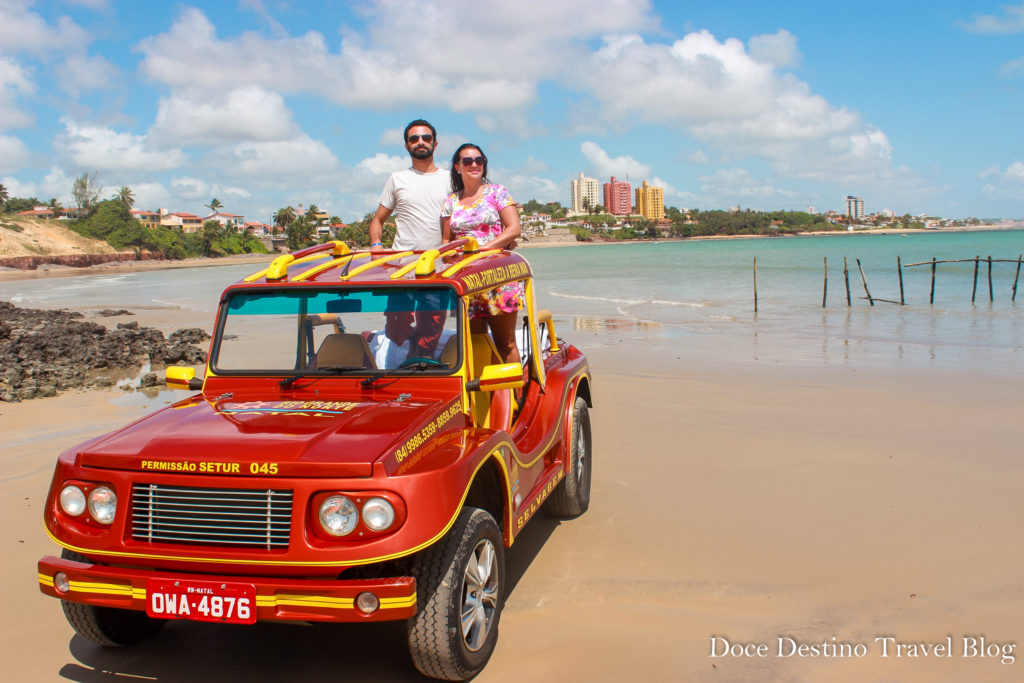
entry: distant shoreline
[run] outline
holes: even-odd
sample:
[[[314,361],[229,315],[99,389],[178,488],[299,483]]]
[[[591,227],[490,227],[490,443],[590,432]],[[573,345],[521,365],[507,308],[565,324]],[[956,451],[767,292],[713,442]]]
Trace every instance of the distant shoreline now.
[[[178,260],[156,260],[118,261],[81,268],[46,264],[35,270],[0,269],[0,282],[114,273],[142,272],[157,270],[227,266],[250,264],[257,270],[269,264],[277,254],[246,254],[215,258],[203,257]],[[644,239],[607,241],[521,242],[518,249],[533,249],[559,247],[587,247],[626,244],[645,244],[710,240],[773,239],[800,236],[840,236],[894,234],[939,234],[953,232],[967,232],[1024,230],[1024,226],[1005,226],[985,225],[935,229],[909,229],[887,228],[851,231],[813,231],[790,234],[775,235],[767,234],[694,236],[685,238],[666,237],[655,240]]]

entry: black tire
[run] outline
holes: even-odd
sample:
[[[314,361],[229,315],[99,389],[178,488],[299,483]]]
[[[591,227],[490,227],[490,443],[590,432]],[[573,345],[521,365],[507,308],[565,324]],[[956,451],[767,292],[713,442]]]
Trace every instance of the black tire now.
[[[504,548],[500,529],[491,514],[480,508],[465,507],[448,533],[443,539],[417,556],[412,570],[417,582],[417,614],[407,621],[407,638],[413,663],[422,674],[437,679],[459,681],[470,679],[483,669],[494,650],[500,617],[504,602]],[[470,624],[464,632],[464,621]]]
[[[591,427],[588,408],[585,400],[577,395],[573,409],[571,440],[569,448],[570,467],[569,471],[544,504],[544,512],[555,517],[569,518],[581,515],[589,508],[590,497],[592,464],[592,446]]]
[[[60,600],[67,621],[78,634],[90,641],[103,646],[112,647],[131,645],[141,641],[153,634],[166,624],[166,620],[152,619],[144,612],[96,606],[65,600]],[[64,549],[61,555],[63,559],[91,563],[92,561],[78,553]]]

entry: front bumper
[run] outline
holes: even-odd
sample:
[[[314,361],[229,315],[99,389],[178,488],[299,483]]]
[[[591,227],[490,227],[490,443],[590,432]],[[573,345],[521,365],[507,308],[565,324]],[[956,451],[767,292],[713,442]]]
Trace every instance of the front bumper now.
[[[381,579],[351,580],[295,579],[222,575],[190,574],[93,564],[46,556],[38,562],[38,578],[41,592],[56,598],[99,606],[142,611],[146,610],[147,591],[146,587],[148,579],[220,581],[251,584],[256,588],[256,620],[338,622],[385,621],[407,619],[416,613],[416,581],[412,576]],[[355,597],[364,592],[372,592],[380,600],[380,608],[371,615],[364,614],[355,607]],[[69,590],[63,594],[54,587],[54,575],[62,571],[69,579]]]

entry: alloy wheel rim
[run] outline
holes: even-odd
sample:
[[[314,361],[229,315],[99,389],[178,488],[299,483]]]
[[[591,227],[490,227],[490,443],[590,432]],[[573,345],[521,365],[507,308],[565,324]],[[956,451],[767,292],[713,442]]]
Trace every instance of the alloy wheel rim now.
[[[582,423],[577,424],[575,443],[575,447],[576,469],[575,474],[577,482],[582,481],[584,474],[584,468],[586,465],[586,449],[584,429]]]
[[[499,582],[496,551],[490,540],[482,539],[476,546],[471,554],[464,573],[461,618],[462,635],[467,649],[473,652],[479,651],[483,646],[491,629],[498,602],[498,588]]]

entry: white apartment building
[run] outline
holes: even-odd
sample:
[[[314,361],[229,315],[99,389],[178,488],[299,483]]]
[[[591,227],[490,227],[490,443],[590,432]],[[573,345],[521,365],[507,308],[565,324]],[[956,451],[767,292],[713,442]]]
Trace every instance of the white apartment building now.
[[[864,201],[861,197],[848,195],[846,198],[847,208],[846,215],[853,220],[857,220],[862,218],[865,216],[864,207]]]
[[[585,177],[584,173],[580,172],[577,179],[571,180],[571,201],[570,212],[574,214],[589,213],[589,210],[601,203],[600,187],[597,179]]]

